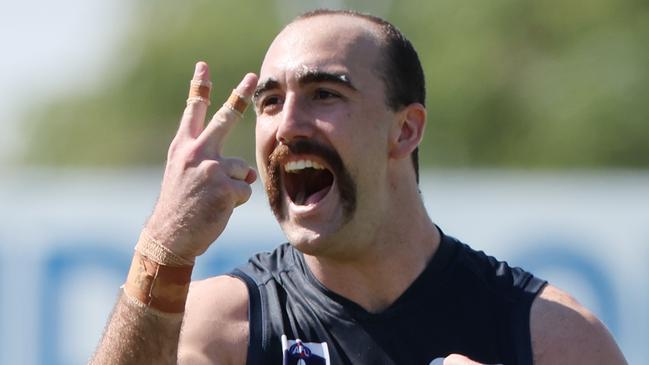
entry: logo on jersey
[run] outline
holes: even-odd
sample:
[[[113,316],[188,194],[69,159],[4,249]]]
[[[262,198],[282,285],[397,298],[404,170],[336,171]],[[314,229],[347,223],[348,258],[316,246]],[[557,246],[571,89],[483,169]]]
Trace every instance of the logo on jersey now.
[[[282,335],[281,338],[283,354],[283,365],[330,365],[328,347],[326,342],[319,343],[309,342],[303,342],[299,339],[291,340],[287,339],[286,335]]]

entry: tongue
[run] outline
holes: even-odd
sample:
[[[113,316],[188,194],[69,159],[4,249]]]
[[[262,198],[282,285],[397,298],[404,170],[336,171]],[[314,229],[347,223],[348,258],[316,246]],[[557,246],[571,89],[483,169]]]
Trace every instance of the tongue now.
[[[324,198],[324,197],[328,192],[330,188],[331,187],[326,187],[308,196],[305,202],[305,205],[314,204],[318,202]]]
[[[294,203],[298,205],[310,205],[318,203],[326,195],[333,184],[333,175],[327,170],[319,170],[307,168],[297,173],[290,173],[285,175],[286,189]]]
[[[314,204],[320,201],[329,191],[330,187],[328,186],[312,194],[307,197],[305,191],[303,190],[300,191],[295,198],[294,201],[297,205],[307,205]]]

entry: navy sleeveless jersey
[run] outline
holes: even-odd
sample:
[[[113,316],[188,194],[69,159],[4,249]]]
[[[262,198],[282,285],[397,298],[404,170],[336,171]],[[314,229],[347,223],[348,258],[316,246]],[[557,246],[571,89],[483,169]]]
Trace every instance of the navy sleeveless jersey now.
[[[463,354],[476,361],[489,364],[533,364],[529,323],[531,303],[546,282],[519,268],[514,268],[466,245],[451,237],[443,235],[439,248],[423,272],[389,308],[380,313],[369,313],[353,302],[327,289],[316,279],[308,268],[301,253],[288,244],[281,245],[274,252],[257,254],[245,265],[230,273],[246,282],[249,294],[250,339],[247,364],[419,364],[428,365],[434,359],[453,353]]]

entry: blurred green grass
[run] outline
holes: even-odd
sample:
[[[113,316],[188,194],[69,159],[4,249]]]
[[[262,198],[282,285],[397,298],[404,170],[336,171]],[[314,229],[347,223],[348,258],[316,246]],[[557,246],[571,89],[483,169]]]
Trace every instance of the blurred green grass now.
[[[488,2],[393,1],[384,16],[395,24],[411,39],[420,54],[427,80],[429,118],[420,158],[425,166],[464,167],[549,168],[648,168],[649,160],[649,3],[636,0],[596,0],[585,2],[499,0]],[[190,1],[181,3],[167,0],[156,2],[139,1],[131,28],[114,58],[113,65],[100,90],[90,93],[62,96],[32,111],[26,119],[27,148],[22,162],[37,165],[110,167],[162,164],[182,110],[195,60],[208,61],[215,85],[212,100],[223,100],[244,73],[258,70],[266,49],[287,18],[292,18],[299,10],[280,6],[288,1]],[[244,121],[235,128],[225,150],[254,163],[254,113],[249,111]],[[350,7],[365,10],[368,3],[353,0]]]

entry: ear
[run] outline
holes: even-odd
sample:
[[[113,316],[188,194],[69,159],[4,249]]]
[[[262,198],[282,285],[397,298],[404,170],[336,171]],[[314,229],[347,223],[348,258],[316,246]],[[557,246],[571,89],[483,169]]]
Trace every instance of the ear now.
[[[401,159],[409,156],[419,144],[423,136],[426,120],[426,109],[421,103],[414,103],[407,106],[397,113],[397,119],[390,132],[390,144],[389,157],[395,159]]]

